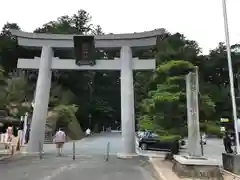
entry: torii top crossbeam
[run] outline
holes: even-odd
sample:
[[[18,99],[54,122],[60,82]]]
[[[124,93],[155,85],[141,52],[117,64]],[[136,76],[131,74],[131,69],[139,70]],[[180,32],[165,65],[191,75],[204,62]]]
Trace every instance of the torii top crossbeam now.
[[[127,46],[131,48],[149,48],[156,45],[157,38],[165,33],[165,29],[156,29],[156,30],[138,33],[124,34],[116,34],[98,35],[94,36],[95,42],[95,47],[103,49],[120,49],[124,46]],[[80,35],[54,34],[34,33],[29,33],[16,30],[10,30],[13,35],[17,36],[18,44],[24,47],[30,47],[41,48],[45,46],[48,46],[54,49],[54,48],[61,49],[74,48],[74,44],[73,40],[74,36],[82,36]],[[51,69],[58,69],[81,70],[120,70],[120,61],[116,59],[111,61],[107,60],[96,60],[96,65],[94,66],[85,65],[81,66],[76,65],[75,59],[61,59],[53,57],[51,65]],[[133,59],[132,69],[144,70],[155,69],[155,60],[151,59],[145,60],[141,60]],[[40,62],[40,58],[37,57],[33,59],[25,59],[19,58],[17,67],[24,69],[38,69]]]
[[[95,47],[98,48],[120,48],[126,45],[132,47],[132,48],[137,47],[151,47],[155,45],[156,45],[156,38],[166,33],[165,29],[161,28],[163,29],[157,29],[152,31],[148,31],[139,33],[117,34],[97,35],[94,36],[95,42]],[[70,48],[74,47],[73,42],[73,37],[76,36],[82,36],[73,34],[72,35],[62,34],[55,34],[33,33],[29,33],[16,30],[10,30],[12,34],[18,37],[18,44],[21,46],[33,47],[37,47],[50,46],[54,48]]]

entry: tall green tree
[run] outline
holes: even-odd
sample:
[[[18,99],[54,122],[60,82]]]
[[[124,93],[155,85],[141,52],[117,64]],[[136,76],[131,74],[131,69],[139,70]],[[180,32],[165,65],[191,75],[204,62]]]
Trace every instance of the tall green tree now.
[[[150,121],[158,127],[164,129],[169,132],[178,133],[183,133],[179,127],[181,127],[186,131],[187,116],[186,113],[186,83],[185,76],[189,71],[193,71],[195,68],[190,62],[181,60],[173,60],[164,63],[158,66],[156,73],[156,79],[155,79],[158,83],[157,87],[148,93],[148,98],[144,99],[142,103],[142,111],[143,119],[143,123],[147,122],[146,121],[146,114]],[[200,119],[203,120],[210,114],[214,113],[215,104],[207,94],[201,94],[200,99]]]
[[[7,22],[3,27],[1,32],[0,35],[0,65],[3,66],[5,73],[6,74],[7,74],[12,71],[15,70],[17,63],[17,45],[15,37],[12,36],[9,30],[11,29],[15,29],[20,30],[20,27],[15,23],[11,23]]]
[[[56,73],[58,77],[53,77],[53,79],[57,79],[54,82],[63,88],[67,88],[73,93],[75,97],[75,101],[73,103],[77,104],[80,107],[76,113],[78,119],[82,126],[85,127],[93,126],[94,124],[98,124],[101,126],[106,123],[109,124],[113,119],[117,119],[116,115],[116,108],[119,109],[119,105],[115,105],[116,103],[120,105],[120,101],[115,101],[113,100],[115,96],[118,96],[119,92],[119,86],[115,88],[108,88],[113,86],[120,76],[115,76],[116,73],[87,71],[79,71],[65,72],[61,71]],[[45,33],[68,34],[89,34],[100,35],[104,33],[100,25],[95,25],[91,24],[91,17],[89,13],[81,9],[71,16],[67,16],[67,15],[59,17],[56,21],[51,21],[45,24],[41,27],[36,29],[34,32],[39,33]],[[98,59],[105,56],[105,52],[97,50]],[[56,54],[60,57],[65,57],[66,52]],[[72,51],[69,55],[72,59],[73,57]],[[103,82],[106,86],[104,88]],[[110,93],[106,93],[107,90]],[[105,123],[101,123],[103,120]],[[118,88],[118,91],[115,89]]]

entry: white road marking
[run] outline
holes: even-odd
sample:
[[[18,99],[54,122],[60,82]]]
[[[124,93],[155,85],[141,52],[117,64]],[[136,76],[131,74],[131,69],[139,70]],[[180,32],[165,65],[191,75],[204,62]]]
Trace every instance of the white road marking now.
[[[59,175],[65,171],[70,170],[71,170],[77,167],[77,164],[73,164],[69,165],[66,165],[59,168],[53,171],[51,175],[47,176],[44,177],[39,180],[51,180]]]

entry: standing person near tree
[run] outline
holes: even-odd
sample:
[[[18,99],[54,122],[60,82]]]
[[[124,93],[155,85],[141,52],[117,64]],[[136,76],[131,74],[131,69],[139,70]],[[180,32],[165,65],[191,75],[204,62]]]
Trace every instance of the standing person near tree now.
[[[59,129],[56,133],[53,140],[56,145],[56,149],[57,149],[58,156],[61,156],[63,152],[63,146],[66,141],[66,135],[64,131],[60,128]]]
[[[230,133],[226,131],[224,137],[223,138],[223,142],[226,153],[233,153],[232,147],[231,144],[231,139],[229,134]]]

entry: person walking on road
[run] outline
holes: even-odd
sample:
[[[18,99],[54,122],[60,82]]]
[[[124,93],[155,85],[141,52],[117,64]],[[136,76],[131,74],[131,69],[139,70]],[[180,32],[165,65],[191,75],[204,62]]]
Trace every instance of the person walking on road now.
[[[86,131],[86,136],[90,136],[91,134],[91,130],[88,128]]]
[[[55,145],[56,143],[56,147],[58,155],[59,156],[61,156],[63,152],[63,146],[66,141],[66,135],[64,131],[60,128],[59,129],[56,133],[53,140],[54,140]]]

